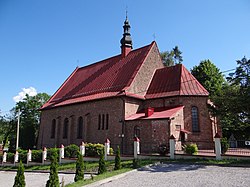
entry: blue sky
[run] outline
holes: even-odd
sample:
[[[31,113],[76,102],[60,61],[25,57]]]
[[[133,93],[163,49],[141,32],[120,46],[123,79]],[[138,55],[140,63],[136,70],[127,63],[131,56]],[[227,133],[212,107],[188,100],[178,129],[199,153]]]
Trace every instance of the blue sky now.
[[[109,1],[83,0],[0,0],[0,84],[1,88],[0,95],[0,109],[3,113],[15,106],[14,97],[25,88],[33,87],[39,92],[45,92],[52,95],[77,66],[83,66],[116,55],[120,53],[120,41],[123,31],[122,27],[125,17],[125,11],[127,6],[134,49],[151,43],[154,39],[154,34],[160,51],[171,50],[176,44],[183,53],[183,64],[189,69],[198,64],[201,60],[209,59],[222,71],[236,68],[236,61],[244,56],[250,59],[250,0],[211,0],[207,1],[195,0],[178,0],[174,1],[164,0],[145,1],[141,0],[113,0]]]

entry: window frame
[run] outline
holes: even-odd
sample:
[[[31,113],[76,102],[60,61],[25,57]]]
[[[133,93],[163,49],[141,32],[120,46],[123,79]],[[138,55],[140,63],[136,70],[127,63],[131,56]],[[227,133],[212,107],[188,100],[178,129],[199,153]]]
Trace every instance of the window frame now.
[[[191,108],[191,112],[192,128],[192,132],[200,132],[200,128],[199,117],[199,110],[197,106],[192,106]]]
[[[50,137],[51,139],[55,139],[56,129],[56,119],[53,119],[52,121],[51,128],[51,132]]]
[[[83,125],[84,121],[83,123],[83,118],[81,115],[78,119],[77,128],[77,139],[82,139],[83,137]]]
[[[68,137],[69,121],[69,119],[67,118],[64,119],[63,130],[63,139],[67,139]]]

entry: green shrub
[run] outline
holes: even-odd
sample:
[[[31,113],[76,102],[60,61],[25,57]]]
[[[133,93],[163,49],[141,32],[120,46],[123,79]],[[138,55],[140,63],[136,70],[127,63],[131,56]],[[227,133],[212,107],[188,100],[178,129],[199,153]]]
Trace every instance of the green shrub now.
[[[114,170],[118,170],[121,169],[121,163],[120,152],[120,148],[118,145],[115,158],[115,165]]]
[[[58,156],[59,155],[60,149],[59,148],[49,148],[49,149],[47,149],[47,159],[51,160],[52,153],[56,151]],[[58,157],[59,157],[59,156]]]
[[[22,161],[20,161],[18,168],[17,173],[15,177],[15,181],[13,187],[25,187],[25,183],[24,168],[24,164],[23,166]]]
[[[103,149],[104,149],[104,145],[102,144],[98,144],[100,143],[96,144],[89,143],[85,145],[85,155],[88,156],[99,156]]]
[[[104,158],[104,150],[103,148],[100,152],[99,166],[98,170],[98,174],[102,174],[102,173],[106,172],[106,166]]]
[[[32,150],[32,162],[42,162],[42,150]]]
[[[229,144],[227,138],[225,137],[226,138],[221,138],[221,153],[224,154],[225,154],[229,147]]]
[[[110,146],[109,151],[109,155],[113,155],[114,153],[113,147],[112,149]]]
[[[78,150],[79,152],[79,147],[77,145],[73,144],[70,145],[65,147],[65,157],[74,158],[78,157],[77,156]]]
[[[133,159],[133,168],[136,169],[141,167],[141,160],[139,159]]]
[[[198,153],[198,149],[197,144],[191,143],[192,144],[188,144],[184,145],[184,152],[187,154],[194,154],[194,155]]]
[[[8,152],[7,155],[7,162],[14,162],[14,153]]]
[[[74,179],[75,183],[76,182],[80,180],[83,180],[84,178],[84,162],[83,157],[80,153],[79,151],[77,154],[77,156],[78,158],[76,162],[76,171]]]
[[[50,158],[51,162],[50,167],[50,174],[49,179],[46,184],[46,187],[59,187],[59,183],[58,170],[58,149],[57,149],[53,148],[55,149],[50,149]]]
[[[159,145],[159,154],[165,156],[168,152],[169,154],[169,149],[166,144],[163,144]]]
[[[23,162],[24,163],[28,162],[27,161],[27,152],[29,151],[25,150],[19,149],[18,148],[19,158],[18,160]]]

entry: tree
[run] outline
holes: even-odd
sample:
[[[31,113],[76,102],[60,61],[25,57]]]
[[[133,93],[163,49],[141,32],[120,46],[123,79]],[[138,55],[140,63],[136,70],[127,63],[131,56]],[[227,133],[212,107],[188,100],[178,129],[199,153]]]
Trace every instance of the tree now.
[[[106,172],[106,167],[104,157],[104,151],[103,148],[100,154],[99,163],[98,174],[102,174],[102,173]]]
[[[20,116],[20,147],[24,149],[28,149],[32,148],[36,145],[36,141],[38,136],[39,125],[40,121],[40,112],[39,110],[42,105],[49,99],[49,95],[45,93],[39,93],[35,96],[31,96],[27,95],[26,96],[23,100],[16,103],[15,112],[17,115],[19,108],[21,113]]]
[[[194,66],[191,70],[192,75],[205,87],[210,94],[210,98],[211,98],[215,95],[218,95],[221,91],[223,84],[225,81],[223,76],[219,69],[209,60],[202,60],[198,66]]]
[[[121,163],[120,152],[120,148],[118,145],[116,152],[115,161],[115,165],[114,170],[118,170],[121,169]]]
[[[238,139],[250,139],[250,124],[249,115],[250,113],[249,108],[250,86],[249,75],[250,65],[250,61],[244,57],[242,60],[237,60],[238,66],[233,74],[232,72],[227,78],[228,82],[223,85],[221,93],[217,95],[212,99],[216,107],[214,111],[215,115],[219,116],[221,125],[222,126],[223,136],[229,138],[232,133]]]
[[[15,177],[15,181],[13,187],[25,187],[25,183],[24,168],[24,164],[23,166],[22,161],[20,161],[18,168],[17,173]]]
[[[175,46],[171,51],[167,51],[161,52],[161,57],[164,65],[167,66],[173,66],[173,65],[182,63],[183,59],[181,54],[183,53],[179,50],[178,46]]]
[[[50,169],[50,174],[49,179],[46,184],[46,187],[58,187],[60,186],[59,182],[58,171],[58,154],[56,149],[53,149],[51,153],[50,162],[51,160]]]
[[[241,114],[242,120],[249,123],[250,111],[250,104],[249,106],[250,100],[250,60],[249,60],[245,57],[244,56],[241,60],[237,60],[238,67],[236,69],[234,73],[230,74],[230,76],[226,78],[230,84],[235,86],[239,86],[239,94],[238,101],[240,105],[239,111]]]
[[[6,143],[12,139],[16,140],[16,131],[17,121],[12,109],[10,115],[0,116],[0,132],[1,140],[3,143],[3,147],[5,147]],[[14,151],[15,149],[15,145],[12,146],[14,147],[9,147],[9,151]],[[13,143],[13,141],[10,142]]]
[[[83,157],[80,153],[79,151],[77,154],[76,168],[76,172],[74,180],[76,182],[80,180],[83,180],[84,178],[84,162]]]

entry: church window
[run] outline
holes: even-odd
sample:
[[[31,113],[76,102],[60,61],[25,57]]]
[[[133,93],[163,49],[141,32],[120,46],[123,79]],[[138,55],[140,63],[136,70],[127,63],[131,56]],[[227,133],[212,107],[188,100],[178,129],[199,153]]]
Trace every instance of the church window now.
[[[68,137],[68,130],[69,122],[68,118],[65,118],[64,122],[63,131],[63,139],[67,139]]]
[[[136,137],[140,138],[140,130],[139,126],[136,125],[134,128],[134,137]]]
[[[192,109],[192,131],[195,132],[199,132],[199,123],[198,108],[195,106],[193,106]]]
[[[77,138],[80,139],[83,137],[83,119],[84,118],[80,117],[78,119],[77,133]]]
[[[55,138],[56,128],[56,120],[54,119],[52,120],[51,131],[51,138],[54,139]]]
[[[106,130],[108,130],[109,126],[109,114],[106,114]]]
[[[99,113],[98,122],[98,130],[102,129],[101,128],[101,115]]]
[[[103,114],[102,117],[102,130],[104,130],[105,120],[105,114]]]

